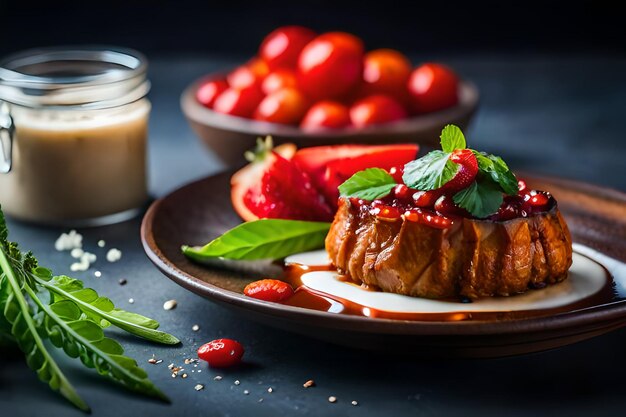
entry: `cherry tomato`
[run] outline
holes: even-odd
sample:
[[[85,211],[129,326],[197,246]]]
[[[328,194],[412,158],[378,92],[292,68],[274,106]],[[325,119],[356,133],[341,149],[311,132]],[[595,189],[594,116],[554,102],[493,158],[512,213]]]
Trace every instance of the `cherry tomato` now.
[[[231,88],[239,89],[243,89],[255,85],[261,85],[261,79],[255,73],[250,66],[246,65],[242,65],[231,72],[227,75],[227,79],[228,83]]]
[[[357,127],[363,127],[378,124],[390,122],[406,118],[407,113],[403,106],[389,96],[381,95],[372,95],[355,103],[350,109],[350,118],[353,125]]]
[[[307,112],[300,125],[302,129],[311,130],[315,130],[333,128],[343,128],[350,125],[350,117],[348,107],[340,103],[332,101],[322,101],[313,105]]]
[[[290,124],[298,124],[306,112],[308,107],[307,100],[304,95],[294,88],[285,88],[274,92],[264,98],[259,104],[254,114],[254,119],[273,123]]]
[[[265,279],[257,281],[248,284],[244,289],[244,293],[246,296],[266,301],[279,302],[291,297],[294,293],[294,291],[290,285],[282,281],[274,279]]]
[[[259,54],[263,60],[267,63],[270,69],[285,68],[295,68],[300,53],[307,43],[308,43],[316,36],[315,32],[307,28],[299,26],[285,26],[277,29],[270,33],[263,41],[260,47]]]
[[[208,362],[209,366],[219,368],[224,368],[233,366],[239,364],[244,353],[244,349],[240,343],[231,339],[217,339],[202,345],[197,351],[198,357],[202,360]]]
[[[224,91],[229,87],[225,79],[220,79],[218,80],[214,80],[208,81],[204,83],[200,86],[196,92],[196,99],[203,105],[208,108],[212,108],[217,97]]]
[[[270,73],[263,81],[262,85],[262,89],[265,94],[269,94],[280,89],[285,88],[293,88],[297,87],[297,81],[295,73],[291,70],[285,69],[279,69]]]
[[[366,95],[377,94],[386,94],[399,100],[404,101],[408,98],[407,83],[411,74],[411,64],[407,57],[398,51],[390,49],[377,49],[369,52],[365,54],[364,59],[363,77],[364,83],[363,90]]]
[[[268,64],[263,60],[259,58],[252,58],[246,65],[256,76],[260,80],[264,79],[269,73],[270,71]]]
[[[363,68],[363,44],[361,40],[353,35],[341,32],[330,32],[319,36],[304,47],[298,61],[298,80],[300,86],[306,94],[315,99],[335,99],[340,98],[356,88],[361,80]]]
[[[409,79],[408,88],[412,101],[412,107],[416,113],[422,113],[431,112],[447,108],[456,105],[458,101],[458,77],[451,69],[441,64],[428,63],[422,65],[413,71]]]
[[[256,108],[263,98],[262,92],[259,86],[255,84],[243,89],[229,88],[217,97],[213,106],[213,110],[217,112],[235,116],[250,118]]]

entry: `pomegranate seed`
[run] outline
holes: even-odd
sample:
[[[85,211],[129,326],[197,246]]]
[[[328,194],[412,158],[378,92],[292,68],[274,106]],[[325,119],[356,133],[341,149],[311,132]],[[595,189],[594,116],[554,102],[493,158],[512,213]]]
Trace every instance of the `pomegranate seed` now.
[[[527,188],[527,185],[525,181],[523,180],[518,180],[518,184],[519,192],[520,195],[524,193],[524,192]]]
[[[399,184],[395,186],[393,191],[395,196],[399,199],[405,199],[409,198],[410,194],[410,190],[406,185],[402,184]]]
[[[418,191],[414,193],[412,197],[415,205],[418,207],[433,207],[436,201],[441,195],[441,191],[437,190],[431,191]]]
[[[405,211],[404,216],[405,219],[412,222],[419,222],[420,218],[422,215],[422,211],[418,209],[414,209],[416,210],[409,210]]]
[[[403,167],[392,167],[389,171],[389,173],[394,179],[397,183],[403,183],[403,178],[402,180],[403,172]]]
[[[547,196],[544,194],[536,194],[532,196],[531,196],[529,201],[532,206],[535,207],[543,207],[547,205],[549,200]]]

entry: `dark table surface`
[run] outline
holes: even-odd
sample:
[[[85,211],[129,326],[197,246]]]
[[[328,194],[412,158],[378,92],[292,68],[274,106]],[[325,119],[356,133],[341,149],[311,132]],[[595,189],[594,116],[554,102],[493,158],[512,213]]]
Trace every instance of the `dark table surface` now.
[[[154,317],[162,323],[162,329],[176,334],[183,341],[179,347],[162,347],[111,331],[124,344],[127,354],[137,359],[157,385],[172,398],[171,406],[130,394],[70,360],[59,361],[96,416],[176,415],[255,416],[294,415],[311,416],[436,415],[457,416],[544,415],[624,415],[626,384],[626,329],[553,351],[510,358],[482,360],[449,360],[381,354],[344,348],[257,325],[182,289],[159,273],[145,257],[139,238],[140,218],[123,224],[82,230],[86,249],[98,254],[99,259],[89,272],[72,274],[115,301],[120,306]],[[626,115],[626,58],[612,56],[501,56],[443,57],[466,77],[476,82],[482,94],[481,108],[468,133],[471,145],[503,156],[516,169],[582,180],[626,191],[625,161]],[[204,73],[234,64],[232,60],[176,56],[153,59],[151,77],[153,82],[150,157],[151,191],[157,198],[190,181],[225,169],[195,138],[179,110],[178,96],[187,83]],[[82,414],[43,384],[27,368],[20,353],[4,352],[0,371],[0,414],[19,416],[78,416]],[[166,365],[192,357],[200,343],[220,337],[239,339],[246,348],[246,365],[235,370],[215,371],[199,365],[186,379],[172,379]],[[63,229],[41,228],[9,221],[11,237],[36,253],[41,262],[59,274],[70,274],[71,255],[53,250],[53,243]],[[100,238],[123,251],[122,261],[111,264],[103,260],[105,251],[95,245]],[[176,298],[179,307],[168,312],[162,308],[163,301]],[[153,354],[164,361],[156,366],[146,363]],[[316,380],[316,388],[303,389],[302,384],[309,379]],[[128,285],[118,286],[118,278],[127,278]],[[335,405],[327,402],[330,395],[338,397]],[[197,383],[206,385],[203,391],[193,390]],[[93,277],[95,269],[103,272],[100,278]],[[194,324],[200,324],[199,332],[191,331]]]

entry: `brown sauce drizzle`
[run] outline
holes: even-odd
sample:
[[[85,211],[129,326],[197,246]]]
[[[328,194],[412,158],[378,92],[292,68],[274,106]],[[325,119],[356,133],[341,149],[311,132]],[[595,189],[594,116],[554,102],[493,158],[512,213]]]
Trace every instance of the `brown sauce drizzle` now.
[[[605,286],[594,295],[567,305],[547,309],[516,311],[455,312],[437,313],[393,312],[375,309],[332,295],[314,290],[303,285],[300,277],[306,273],[316,271],[335,271],[331,266],[308,266],[296,264],[290,264],[285,266],[282,280],[290,284],[297,290],[293,296],[283,302],[281,304],[337,314],[383,319],[410,321],[440,321],[495,320],[499,321],[546,316],[573,311],[611,302],[617,300],[612,277],[608,271],[603,267],[606,277]],[[341,276],[339,280],[357,285],[351,281],[349,277]],[[370,291],[379,291],[376,287],[358,286]],[[461,303],[469,300],[446,300]],[[529,291],[540,291],[540,289],[529,289]]]

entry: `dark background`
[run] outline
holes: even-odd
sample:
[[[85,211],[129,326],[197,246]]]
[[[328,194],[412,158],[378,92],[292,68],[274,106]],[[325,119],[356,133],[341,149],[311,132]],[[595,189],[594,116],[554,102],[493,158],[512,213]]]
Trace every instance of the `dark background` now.
[[[624,53],[626,42],[626,27],[623,7],[613,0],[577,1],[461,1],[457,0],[397,2],[371,1],[209,1],[119,0],[94,2],[77,0],[71,1],[0,0],[0,54],[36,46],[83,43],[102,43],[133,47],[149,54],[198,53],[252,54],[262,37],[278,25],[293,23],[306,25],[320,31],[341,29],[355,33],[363,37],[368,47],[395,47],[410,53],[432,54],[442,52],[469,53],[477,51],[490,52],[539,52],[562,53],[587,51],[597,53]]]

